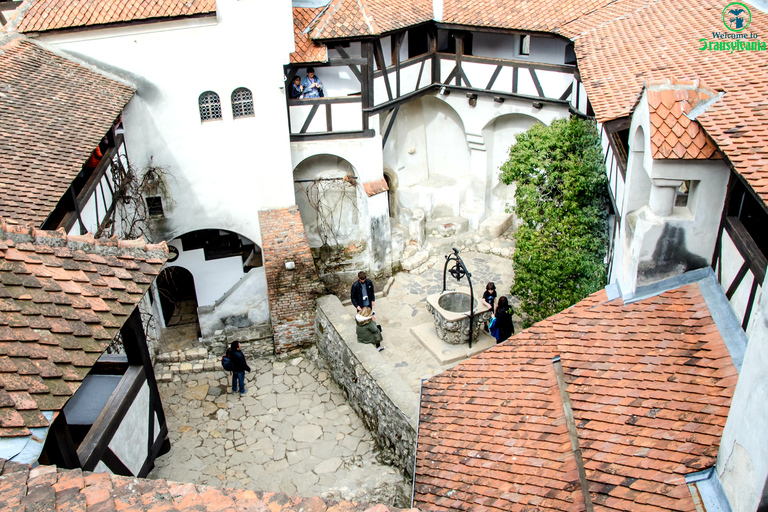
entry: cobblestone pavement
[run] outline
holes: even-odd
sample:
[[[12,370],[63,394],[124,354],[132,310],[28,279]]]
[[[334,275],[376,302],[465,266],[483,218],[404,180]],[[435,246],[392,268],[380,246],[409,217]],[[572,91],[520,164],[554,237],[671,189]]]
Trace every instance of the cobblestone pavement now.
[[[332,380],[323,362],[317,360],[315,348],[289,360],[269,358],[248,361],[253,372],[246,374],[246,395],[231,394],[231,383],[222,371],[177,375],[172,382],[159,384],[172,446],[171,451],[158,459],[149,477],[220,486],[279,492],[291,495],[312,496],[377,503],[405,507],[409,506],[410,484],[404,481],[398,470],[381,462],[371,436],[357,415],[346,403],[342,392]]]
[[[383,344],[386,348],[381,354],[400,372],[406,383],[415,391],[419,392],[421,380],[441,372],[454,364],[442,366],[432,355],[410,332],[411,327],[425,323],[433,323],[433,316],[426,310],[426,296],[442,291],[442,282],[444,258],[435,259],[432,267],[420,274],[408,273],[397,274],[387,296],[377,298],[375,305],[377,323],[382,326]],[[509,290],[513,281],[512,261],[495,255],[472,252],[460,254],[471,275],[475,297],[481,298],[487,282],[494,281],[498,294],[506,294],[509,298]],[[447,275],[446,290],[469,286],[465,278],[459,282]],[[515,330],[519,332],[521,319],[515,315]],[[355,312],[355,307],[350,305],[346,308],[353,317]],[[511,298],[510,303],[515,307],[518,301]]]

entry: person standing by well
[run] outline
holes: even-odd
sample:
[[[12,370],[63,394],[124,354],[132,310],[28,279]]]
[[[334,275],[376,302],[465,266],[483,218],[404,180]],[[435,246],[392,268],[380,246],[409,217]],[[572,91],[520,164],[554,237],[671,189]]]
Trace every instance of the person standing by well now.
[[[355,306],[357,311],[361,311],[365,307],[374,308],[374,303],[375,299],[373,283],[368,279],[366,274],[363,270],[358,273],[358,280],[351,286],[351,303]]]

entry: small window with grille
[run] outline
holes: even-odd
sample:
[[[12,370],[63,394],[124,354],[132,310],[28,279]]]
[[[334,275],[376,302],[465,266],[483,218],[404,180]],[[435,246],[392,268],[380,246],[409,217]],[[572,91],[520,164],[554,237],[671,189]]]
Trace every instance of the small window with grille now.
[[[199,96],[199,108],[201,121],[206,121],[211,120],[222,119],[221,102],[218,94],[212,91],[206,91]]]
[[[250,90],[246,88],[237,88],[232,93],[231,99],[233,112],[233,117],[236,118],[254,116],[254,110],[252,94]]]
[[[164,216],[164,211],[161,197],[155,196],[157,197],[146,197],[147,212],[149,216]]]

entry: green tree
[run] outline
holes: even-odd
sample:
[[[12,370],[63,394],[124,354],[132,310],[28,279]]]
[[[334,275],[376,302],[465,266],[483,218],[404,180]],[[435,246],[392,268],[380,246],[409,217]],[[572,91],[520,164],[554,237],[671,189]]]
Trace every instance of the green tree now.
[[[500,179],[504,184],[517,184],[513,209],[521,223],[516,236],[516,251],[514,257],[515,282],[510,292],[519,298],[526,326],[559,312],[603,287],[606,279],[607,225],[607,183],[599,135],[593,122],[574,118],[555,121],[549,126],[538,124],[518,136],[516,144],[511,147],[509,160],[501,166]]]

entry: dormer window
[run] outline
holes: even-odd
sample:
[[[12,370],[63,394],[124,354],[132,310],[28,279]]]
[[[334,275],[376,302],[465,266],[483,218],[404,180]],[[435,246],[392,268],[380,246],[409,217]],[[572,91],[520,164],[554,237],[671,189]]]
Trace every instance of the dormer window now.
[[[235,89],[232,93],[231,98],[233,113],[233,117],[236,118],[254,116],[254,108],[252,94],[249,89],[240,87],[242,88]]]
[[[212,91],[206,91],[199,96],[199,108],[201,121],[206,121],[211,120],[222,119],[222,115],[220,99],[218,94]]]

